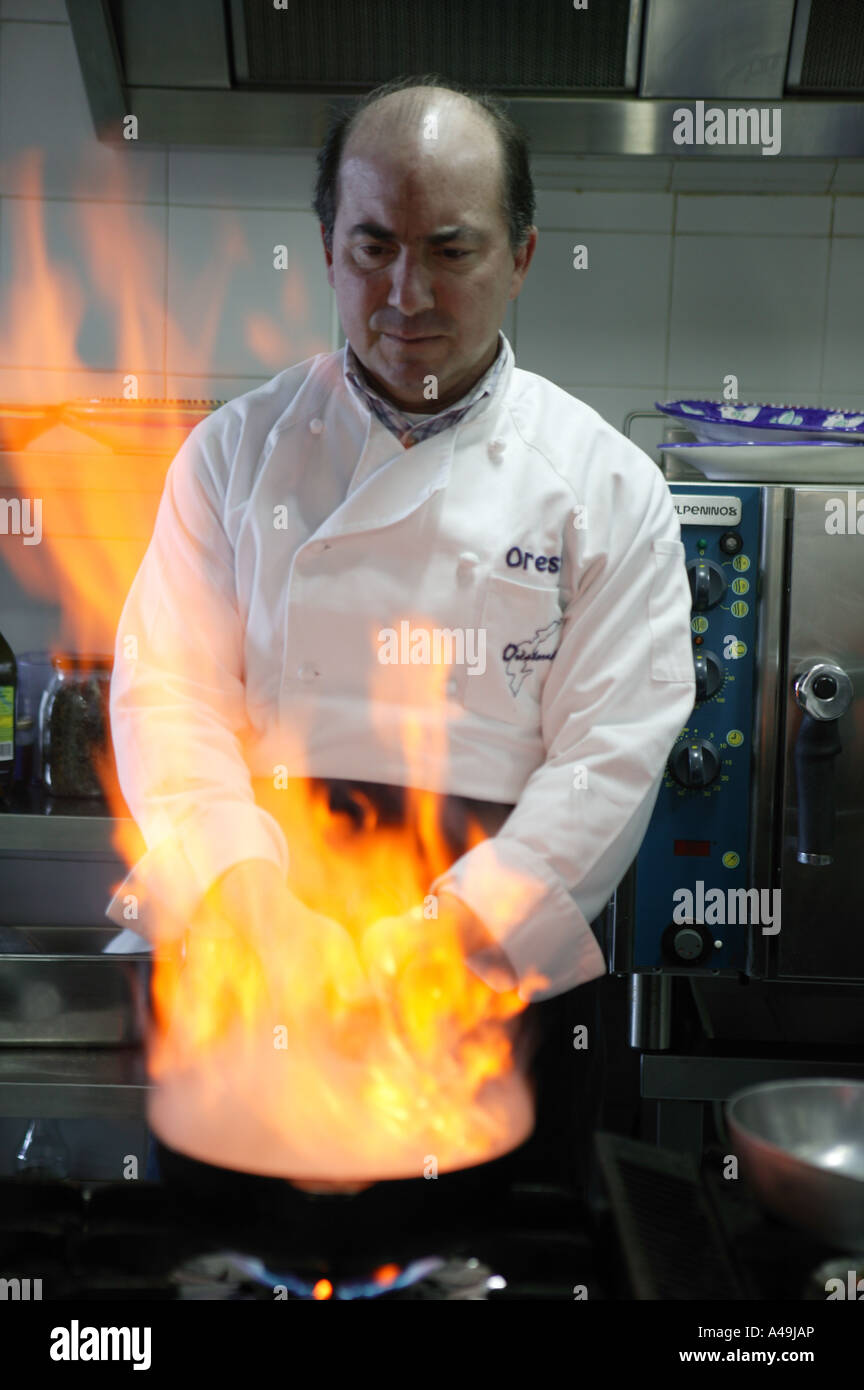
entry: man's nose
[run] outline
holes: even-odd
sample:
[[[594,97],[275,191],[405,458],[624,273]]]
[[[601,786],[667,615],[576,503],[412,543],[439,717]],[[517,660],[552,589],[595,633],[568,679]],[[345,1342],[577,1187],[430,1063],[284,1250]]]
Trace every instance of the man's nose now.
[[[412,316],[424,310],[434,307],[434,296],[432,292],[433,273],[431,268],[425,266],[421,258],[403,251],[391,265],[391,285],[388,297],[388,306],[396,308],[406,316]]]

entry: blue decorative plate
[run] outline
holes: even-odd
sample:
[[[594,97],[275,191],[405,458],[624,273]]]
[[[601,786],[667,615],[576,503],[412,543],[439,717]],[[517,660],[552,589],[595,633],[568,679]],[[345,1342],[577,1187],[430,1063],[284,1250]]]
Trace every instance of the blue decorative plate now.
[[[656,409],[670,416],[694,434],[699,441],[707,443],[734,442],[772,443],[784,438],[790,440],[864,440],[864,411],[838,410],[787,405],[695,400],[656,402]]]

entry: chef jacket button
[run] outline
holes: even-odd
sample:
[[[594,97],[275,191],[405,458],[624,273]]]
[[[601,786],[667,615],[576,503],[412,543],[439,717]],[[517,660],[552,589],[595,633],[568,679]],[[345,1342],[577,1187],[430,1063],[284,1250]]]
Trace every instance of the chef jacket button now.
[[[496,461],[500,459],[504,451],[505,446],[503,441],[499,439],[494,439],[488,443],[487,449],[489,456]]]
[[[458,560],[457,569],[457,575],[460,581],[466,582],[471,575],[475,567],[479,562],[479,556],[473,552],[466,551],[461,553]]]
[[[454,695],[458,694],[459,686],[458,680],[455,678],[449,678],[446,684],[446,691],[448,695]]]
[[[312,433],[319,434],[323,431],[324,427],[323,421],[320,418],[316,417],[309,421],[309,428]]]
[[[304,681],[310,681],[315,679],[319,674],[313,666],[309,664],[304,664],[297,668],[297,676]]]

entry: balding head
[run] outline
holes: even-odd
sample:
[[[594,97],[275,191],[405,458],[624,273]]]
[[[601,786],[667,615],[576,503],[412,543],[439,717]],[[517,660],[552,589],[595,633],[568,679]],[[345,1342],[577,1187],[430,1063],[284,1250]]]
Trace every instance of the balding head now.
[[[500,186],[502,173],[500,142],[490,118],[480,105],[460,94],[438,87],[415,87],[389,94],[361,112],[347,139],[343,160],[355,154],[374,150],[377,155],[387,154],[407,160],[426,160],[437,157],[459,161],[476,160],[496,166]]]
[[[483,108],[468,98],[445,88],[415,87],[391,93],[363,111],[350,131],[342,156],[340,174],[351,160],[374,160],[400,170],[408,180],[422,181],[431,177],[436,163],[457,177],[464,170],[469,179],[479,179],[487,189],[494,207],[506,224],[506,204],[500,142],[493,125]]]

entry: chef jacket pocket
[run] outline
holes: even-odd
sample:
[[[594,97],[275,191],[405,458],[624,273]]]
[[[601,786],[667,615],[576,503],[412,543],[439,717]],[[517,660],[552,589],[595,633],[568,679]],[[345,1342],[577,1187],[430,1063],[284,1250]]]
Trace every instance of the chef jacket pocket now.
[[[651,674],[655,680],[679,682],[693,680],[694,668],[689,626],[682,618],[688,603],[684,545],[680,541],[657,539],[652,542],[653,573],[651,583],[648,615],[652,642],[651,657]]]
[[[483,716],[513,724],[538,723],[540,697],[544,682],[560,640],[563,618],[556,587],[534,585],[494,575],[487,580],[476,651],[485,651],[485,671],[478,662],[473,673],[466,668],[462,684],[464,708]]]

